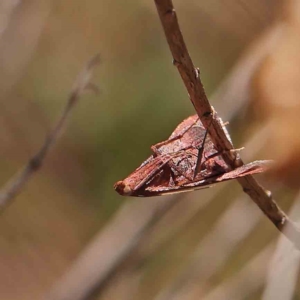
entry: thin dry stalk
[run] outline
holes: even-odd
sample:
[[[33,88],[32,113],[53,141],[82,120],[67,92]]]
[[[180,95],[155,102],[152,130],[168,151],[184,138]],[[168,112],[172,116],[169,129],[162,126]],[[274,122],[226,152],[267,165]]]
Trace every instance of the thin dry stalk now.
[[[78,101],[81,95],[88,90],[91,89],[95,90],[95,87],[91,84],[90,80],[92,75],[92,71],[97,63],[99,62],[99,56],[97,55],[88,62],[84,69],[79,75],[76,81],[72,90],[69,98],[65,107],[64,108],[60,117],[56,123],[52,131],[50,132],[42,146],[39,150],[17,174],[10,180],[6,184],[0,191],[0,208],[2,212],[6,206],[11,203],[14,198],[17,194],[21,192],[25,185],[36,171],[38,171],[51,148],[53,147],[57,140],[72,110]]]
[[[155,0],[155,2],[162,25],[171,51],[173,56],[173,61],[178,70],[190,96],[190,99],[204,127],[208,130],[212,140],[216,147],[221,152],[226,163],[233,168],[243,165],[243,161],[232,151],[227,151],[234,148],[231,142],[227,136],[224,130],[220,119],[214,117],[214,112],[206,96],[200,77],[200,71],[194,65],[191,59],[184,41],[178,22],[175,10],[171,0]],[[300,250],[300,230],[296,224],[292,222],[286,214],[281,210],[272,197],[271,193],[263,188],[252,176],[245,176],[245,177],[237,179],[243,189],[252,199],[279,230],[285,234],[295,245]],[[288,231],[283,231],[286,224],[291,229]]]

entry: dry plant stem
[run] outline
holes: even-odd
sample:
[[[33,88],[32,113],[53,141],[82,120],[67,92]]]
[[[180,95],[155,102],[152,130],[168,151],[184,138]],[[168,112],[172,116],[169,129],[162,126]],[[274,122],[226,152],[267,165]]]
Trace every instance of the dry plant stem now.
[[[69,116],[71,111],[78,101],[79,97],[88,89],[92,88],[95,89],[91,83],[90,84],[90,79],[92,74],[92,70],[99,60],[99,56],[98,55],[91,59],[84,69],[79,75],[77,79],[71,92],[70,96],[64,109],[60,117],[55,125],[53,129],[49,134],[41,148],[39,150],[17,174],[0,190],[0,209],[3,210],[11,201],[23,188],[26,183],[37,170],[39,170],[46,156],[55,143],[61,132]]]
[[[225,150],[233,149],[233,145],[227,136],[218,118],[214,118],[213,110],[206,96],[203,86],[201,82],[199,69],[195,68],[187,49],[181,32],[179,26],[175,10],[171,0],[155,0],[155,2],[162,25],[171,51],[173,56],[173,61],[179,72],[189,94],[190,98],[199,117],[204,126],[208,131],[214,144],[220,151],[227,164],[233,168],[243,165],[242,160],[233,152]],[[243,189],[252,199],[281,232],[283,232],[295,245],[300,250],[300,230],[287,216],[279,207],[273,199],[271,193],[258,184],[256,180],[251,176],[247,176],[238,180]],[[286,224],[291,229],[288,231],[282,231]]]

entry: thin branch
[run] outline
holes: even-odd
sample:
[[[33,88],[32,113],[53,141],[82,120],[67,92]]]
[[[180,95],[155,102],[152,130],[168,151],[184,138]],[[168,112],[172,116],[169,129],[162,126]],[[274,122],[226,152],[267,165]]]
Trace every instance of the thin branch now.
[[[6,184],[0,191],[0,207],[1,211],[9,204],[18,193],[20,193],[25,185],[34,173],[40,169],[45,158],[50,150],[56,142],[73,108],[76,104],[83,93],[89,89],[95,90],[95,88],[90,82],[92,71],[95,66],[99,61],[99,54],[90,60],[82,71],[79,75],[73,87],[66,105],[63,110],[61,115],[51,132],[50,132],[41,148],[39,150],[17,174],[10,180]]]
[[[155,2],[162,25],[171,51],[173,56],[173,61],[178,70],[190,96],[190,99],[200,119],[204,126],[208,130],[212,140],[217,149],[221,152],[224,159],[229,166],[233,168],[243,165],[243,161],[239,157],[234,151],[227,151],[234,148],[231,142],[223,128],[221,119],[214,117],[214,112],[208,100],[201,82],[199,69],[195,68],[187,49],[181,32],[179,26],[175,10],[171,0],[155,0]],[[280,208],[273,199],[271,193],[263,188],[252,176],[248,176],[237,179],[243,189],[252,199],[279,230],[285,234],[295,245],[300,250],[300,229],[288,217]],[[284,231],[283,229],[288,224],[290,231]]]

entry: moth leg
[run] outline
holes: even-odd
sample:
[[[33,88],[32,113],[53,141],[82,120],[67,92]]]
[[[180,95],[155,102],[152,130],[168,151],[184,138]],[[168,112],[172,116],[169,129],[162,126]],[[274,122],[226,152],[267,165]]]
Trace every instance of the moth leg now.
[[[208,133],[208,129],[206,129],[205,134],[203,138],[202,144],[201,145],[198,150],[198,155],[195,168],[194,170],[193,179],[194,180],[196,176],[201,170],[202,165],[201,163],[203,155],[205,143],[207,138]],[[211,121],[208,127],[210,127],[212,123],[212,121]]]
[[[214,159],[219,156],[227,152],[233,152],[235,153],[242,150],[244,148],[239,148],[241,149],[232,149],[228,150],[218,151],[207,156],[204,154],[205,159],[201,164],[201,170],[204,169],[216,168],[218,166],[223,167],[221,166],[217,159],[216,162]],[[225,164],[225,165],[229,166],[223,161],[225,160],[222,160]],[[211,164],[210,161],[212,160],[213,160]]]

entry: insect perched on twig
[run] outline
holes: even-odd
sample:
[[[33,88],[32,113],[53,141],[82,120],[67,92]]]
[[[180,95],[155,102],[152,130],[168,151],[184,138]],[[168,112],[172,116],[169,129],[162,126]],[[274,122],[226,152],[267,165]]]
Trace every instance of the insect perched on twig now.
[[[152,146],[153,155],[149,157],[146,161],[124,180],[115,183],[114,188],[120,195],[131,196],[146,197],[163,195],[184,192],[208,187],[216,183],[265,171],[270,166],[270,161],[261,160],[246,164],[233,170],[224,161],[220,153],[215,147],[196,114],[186,119],[179,124],[168,139]]]

